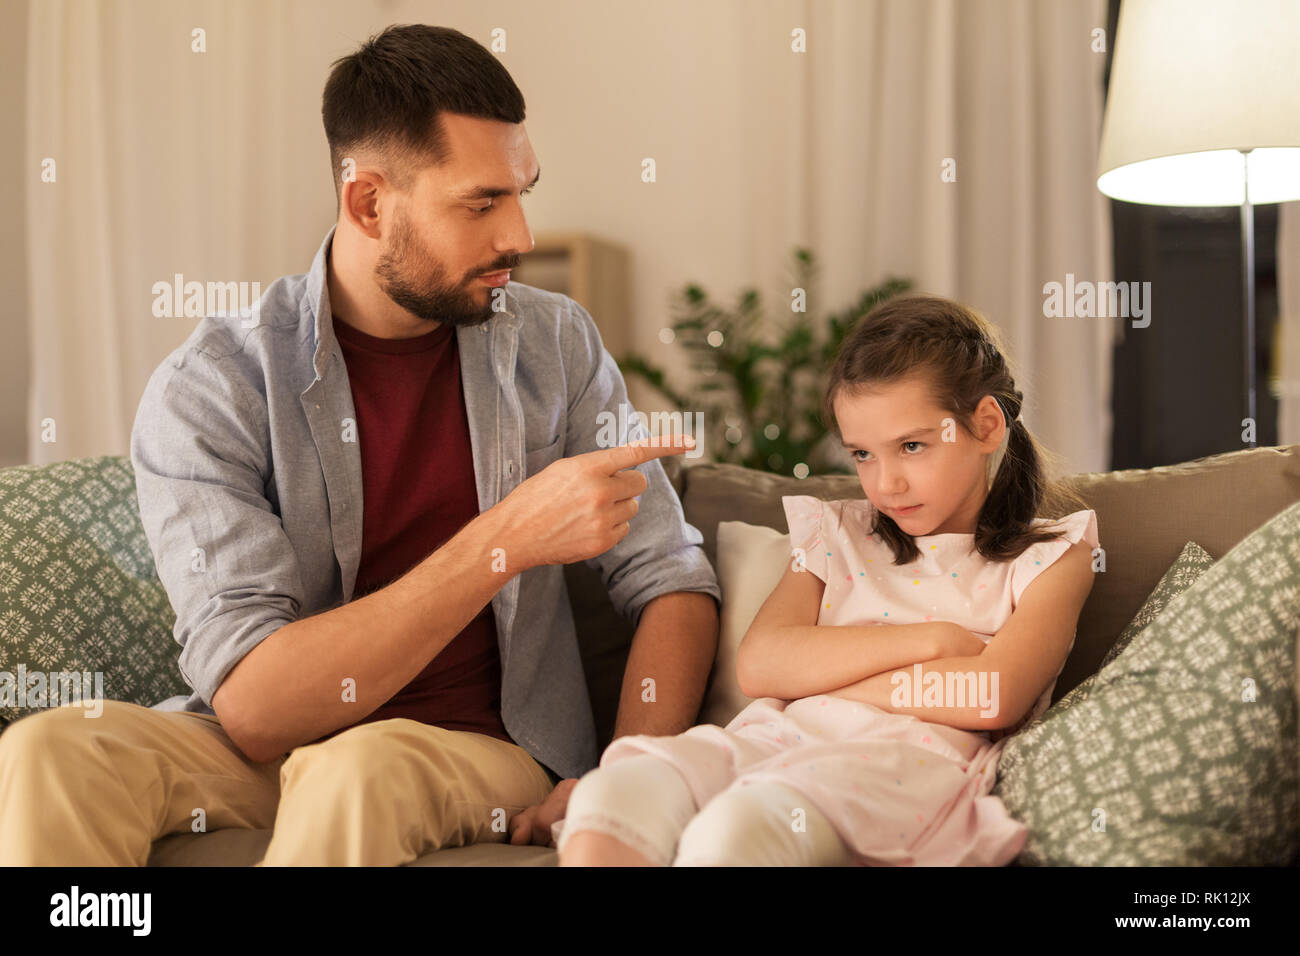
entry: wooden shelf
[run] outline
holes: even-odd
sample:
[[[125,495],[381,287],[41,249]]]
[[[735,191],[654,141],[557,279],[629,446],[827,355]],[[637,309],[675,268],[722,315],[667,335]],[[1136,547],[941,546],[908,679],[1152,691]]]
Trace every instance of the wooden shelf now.
[[[575,232],[555,232],[535,236],[535,248],[521,258],[520,264],[512,272],[513,279],[524,284],[570,296],[590,313],[600,332],[604,346],[616,359],[622,357],[631,346],[630,323],[630,255],[625,247],[590,234]]]

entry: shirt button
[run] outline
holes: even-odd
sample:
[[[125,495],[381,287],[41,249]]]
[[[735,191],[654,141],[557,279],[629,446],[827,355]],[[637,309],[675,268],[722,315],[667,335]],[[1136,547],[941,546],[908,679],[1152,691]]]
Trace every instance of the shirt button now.
[[[507,468],[507,475],[513,475],[513,461],[509,461]]]

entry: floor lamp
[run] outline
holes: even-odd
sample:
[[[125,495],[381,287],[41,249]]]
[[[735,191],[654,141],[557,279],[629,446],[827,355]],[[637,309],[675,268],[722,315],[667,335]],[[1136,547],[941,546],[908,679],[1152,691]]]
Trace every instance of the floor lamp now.
[[[1293,0],[1121,0],[1100,148],[1097,187],[1103,194],[1123,201],[1172,206],[1240,206],[1243,274],[1242,302],[1247,418],[1257,424],[1255,372],[1255,294],[1254,205],[1300,199],[1300,17],[1300,2]]]

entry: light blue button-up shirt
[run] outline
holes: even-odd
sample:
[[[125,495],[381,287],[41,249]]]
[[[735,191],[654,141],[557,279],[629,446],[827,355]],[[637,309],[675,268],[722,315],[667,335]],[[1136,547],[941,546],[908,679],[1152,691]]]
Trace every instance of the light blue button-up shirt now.
[[[348,373],[333,331],[326,273],[331,227],[308,273],[280,278],[267,289],[254,316],[207,316],[150,377],[137,412],[130,446],[142,521],[162,581],[175,611],[180,672],[194,693],[162,701],[155,708],[212,713],[211,698],[230,671],[259,642],[289,622],[337,607],[352,598],[362,545],[362,468]],[[457,326],[456,334],[480,511],[489,510],[526,478],[556,460],[608,447],[608,424],[616,424],[620,444],[649,437],[626,397],[626,386],[589,313],[568,297],[512,282],[505,287],[505,308],[479,326]],[[597,764],[595,729],[561,565],[547,565],[514,575],[492,598],[502,666],[501,718],[513,739],[540,762],[566,778],[579,776]],[[722,601],[716,577],[658,459],[639,466],[648,481],[627,535],[612,549],[586,562],[599,571],[616,610],[636,625],[645,606],[656,597],[676,591],[703,591]]]

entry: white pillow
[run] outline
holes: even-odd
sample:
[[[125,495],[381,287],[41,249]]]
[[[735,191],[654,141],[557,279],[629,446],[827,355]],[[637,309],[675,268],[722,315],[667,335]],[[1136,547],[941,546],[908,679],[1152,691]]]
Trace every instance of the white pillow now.
[[[760,609],[777,585],[793,558],[790,536],[765,526],[758,526],[736,521],[723,521],[717,525],[717,568],[722,600],[718,648],[700,716],[700,722],[725,726],[752,701],[740,691],[736,676],[737,652],[742,639]]]

